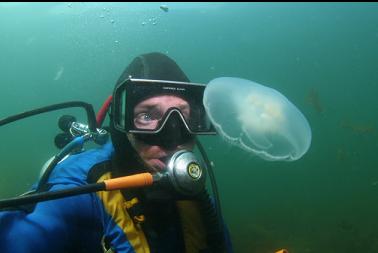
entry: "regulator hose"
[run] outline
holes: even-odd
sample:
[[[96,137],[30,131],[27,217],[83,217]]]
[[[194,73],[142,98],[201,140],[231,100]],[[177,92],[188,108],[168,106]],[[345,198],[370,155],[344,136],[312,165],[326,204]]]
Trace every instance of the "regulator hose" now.
[[[209,194],[205,189],[202,193],[197,196],[197,198],[201,215],[203,217],[203,221],[206,231],[206,239],[211,253],[221,253],[226,252],[225,244],[224,229],[223,223],[220,223],[220,220],[212,199]]]

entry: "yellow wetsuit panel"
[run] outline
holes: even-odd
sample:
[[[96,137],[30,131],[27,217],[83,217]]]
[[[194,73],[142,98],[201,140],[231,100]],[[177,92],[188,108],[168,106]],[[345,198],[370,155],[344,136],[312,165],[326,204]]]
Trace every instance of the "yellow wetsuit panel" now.
[[[110,192],[103,191],[97,192],[98,197],[100,198],[108,214],[112,217],[114,221],[122,230],[136,253],[150,253],[150,251],[145,235],[143,231],[139,225],[134,223],[132,219],[129,215],[126,208],[127,204],[122,194],[119,190],[114,191],[108,191]],[[109,172],[99,178],[98,182],[102,182],[103,180],[111,178],[111,173]]]

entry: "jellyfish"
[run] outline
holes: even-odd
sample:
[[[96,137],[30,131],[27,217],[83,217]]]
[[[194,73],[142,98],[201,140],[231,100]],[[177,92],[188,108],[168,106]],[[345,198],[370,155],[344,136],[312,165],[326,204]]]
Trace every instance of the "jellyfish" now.
[[[308,122],[304,116],[286,97],[276,90],[245,79],[228,77],[221,77],[210,81],[206,87],[203,99],[205,109],[210,119],[217,131],[226,141],[260,157],[269,161],[293,161],[302,157],[308,150],[310,146],[312,136],[310,127]]]

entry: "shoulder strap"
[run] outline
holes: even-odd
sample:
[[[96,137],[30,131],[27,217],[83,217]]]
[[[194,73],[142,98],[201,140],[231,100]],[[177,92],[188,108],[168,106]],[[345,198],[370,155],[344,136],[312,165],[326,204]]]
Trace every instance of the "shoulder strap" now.
[[[185,243],[185,252],[199,252],[204,250],[208,248],[206,240],[206,231],[199,208],[198,203],[194,201],[185,200],[183,201],[177,201],[177,207],[182,225],[183,234]]]

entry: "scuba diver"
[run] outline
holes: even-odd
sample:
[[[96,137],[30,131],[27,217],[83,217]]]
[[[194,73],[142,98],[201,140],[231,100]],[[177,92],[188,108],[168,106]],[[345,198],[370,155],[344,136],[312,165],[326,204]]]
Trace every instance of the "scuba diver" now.
[[[0,212],[0,252],[24,253],[65,252],[105,252],[109,253],[140,252],[199,252],[232,252],[231,240],[225,224],[214,206],[214,202],[205,188],[192,195],[175,190],[172,185],[162,183],[142,188],[135,188],[84,194],[48,201]],[[183,150],[192,151],[196,144],[196,134],[215,134],[215,130],[207,117],[202,100],[205,86],[191,83],[185,74],[172,59],[161,53],[151,53],[137,56],[127,67],[117,82],[109,110],[110,122],[109,129],[111,140],[99,148],[85,151],[81,150],[62,159],[54,168],[46,181],[38,184],[38,191],[44,192],[57,191],[99,182],[112,178],[132,175],[143,172],[158,174],[164,171],[169,164],[172,156]],[[198,172],[193,165],[191,177],[196,178]]]

